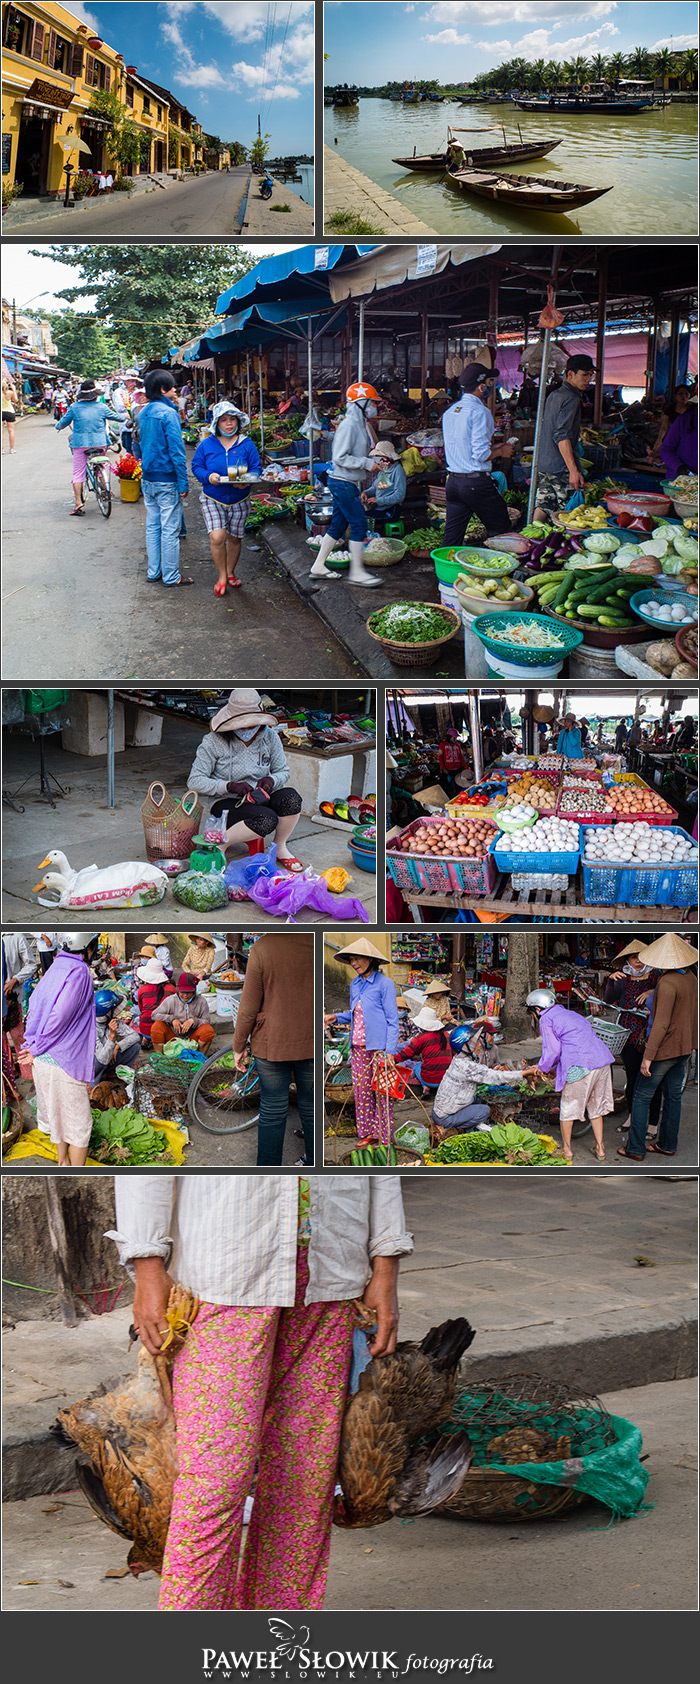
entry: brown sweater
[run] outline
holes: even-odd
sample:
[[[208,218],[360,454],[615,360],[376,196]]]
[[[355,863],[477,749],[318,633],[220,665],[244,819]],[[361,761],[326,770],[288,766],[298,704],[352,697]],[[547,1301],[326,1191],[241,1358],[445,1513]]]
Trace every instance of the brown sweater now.
[[[693,968],[682,973],[675,971],[663,972],[654,992],[652,1028],[646,1043],[645,1058],[651,1061],[662,1061],[690,1054],[698,1045],[697,1029],[698,995],[697,977]]]
[[[280,934],[262,936],[250,953],[233,1040],[234,1051],[243,1052],[249,1037],[252,1055],[275,1061],[290,1061],[314,1058],[314,939],[312,934]]]

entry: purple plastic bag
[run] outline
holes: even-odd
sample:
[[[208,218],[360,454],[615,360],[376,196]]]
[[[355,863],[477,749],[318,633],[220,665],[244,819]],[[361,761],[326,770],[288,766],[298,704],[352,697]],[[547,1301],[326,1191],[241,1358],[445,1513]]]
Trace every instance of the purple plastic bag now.
[[[249,897],[264,910],[274,915],[287,916],[294,922],[295,917],[303,908],[308,907],[339,920],[369,922],[369,915],[361,901],[353,897],[339,898],[331,894],[325,881],[321,878],[290,874],[284,877],[277,876],[273,878],[259,876],[247,890]]]
[[[277,868],[277,846],[273,843],[268,854],[261,853],[231,861],[227,866],[224,878],[227,889],[234,890],[243,898],[247,897],[251,886],[259,876],[271,877]]]

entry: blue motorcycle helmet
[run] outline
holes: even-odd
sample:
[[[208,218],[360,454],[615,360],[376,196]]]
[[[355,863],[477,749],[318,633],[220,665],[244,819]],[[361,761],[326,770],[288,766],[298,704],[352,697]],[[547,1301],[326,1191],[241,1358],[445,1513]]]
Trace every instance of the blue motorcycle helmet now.
[[[112,1016],[115,1008],[122,1002],[122,997],[109,989],[105,989],[97,992],[95,998],[96,1015],[98,1019],[106,1018]]]
[[[449,1034],[449,1044],[453,1054],[461,1051],[471,1038],[474,1032],[474,1025],[462,1024],[454,1028]]]

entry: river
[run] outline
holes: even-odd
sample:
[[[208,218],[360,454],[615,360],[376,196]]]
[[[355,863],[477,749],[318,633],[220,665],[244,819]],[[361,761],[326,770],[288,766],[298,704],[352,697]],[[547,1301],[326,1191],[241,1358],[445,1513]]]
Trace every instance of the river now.
[[[628,116],[584,116],[524,112],[505,106],[461,106],[453,100],[438,104],[409,105],[378,98],[361,98],[358,108],[325,109],[325,141],[348,162],[405,204],[406,208],[441,235],[474,235],[576,233],[607,236],[683,234],[692,239],[697,231],[697,106],[676,105]],[[547,157],[508,167],[509,172],[614,189],[601,198],[565,215],[511,208],[470,196],[435,176],[402,170],[391,161],[393,157],[439,150],[445,145],[447,122],[471,130],[491,130],[480,144],[476,133],[460,136],[464,144],[498,145],[503,122],[508,142],[518,142],[518,123],[524,140],[560,138],[561,144]]]
[[[301,183],[290,178],[286,179],[273,170],[272,172],[280,182],[282,186],[288,185],[290,189],[307,204],[313,206],[314,202],[314,164],[299,163],[296,167],[295,173],[302,176]]]

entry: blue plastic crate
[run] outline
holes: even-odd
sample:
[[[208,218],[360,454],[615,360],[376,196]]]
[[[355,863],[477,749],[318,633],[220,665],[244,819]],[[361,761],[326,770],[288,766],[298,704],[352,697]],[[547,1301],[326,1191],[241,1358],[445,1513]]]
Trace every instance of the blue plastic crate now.
[[[492,845],[491,852],[499,871],[509,874],[521,871],[543,874],[557,872],[575,875],[577,871],[582,847],[582,826],[578,825],[579,843],[577,849],[563,852],[515,851],[503,845],[505,840],[504,832]]]
[[[696,905],[698,897],[698,863],[675,865],[667,864],[638,866],[591,863],[583,861],[584,899],[588,905],[636,905],[686,907]],[[672,833],[693,842],[686,831],[677,826],[668,826]],[[583,831],[600,828],[590,824],[582,827]]]

